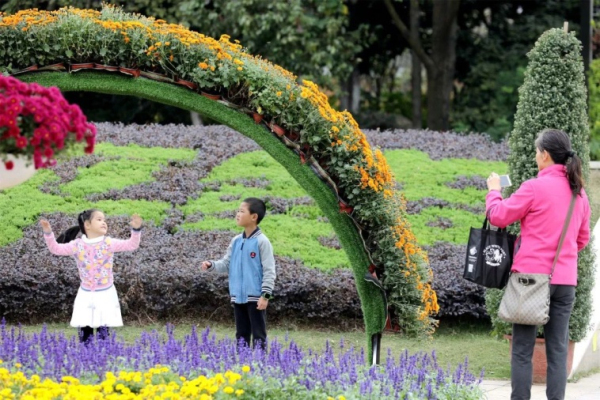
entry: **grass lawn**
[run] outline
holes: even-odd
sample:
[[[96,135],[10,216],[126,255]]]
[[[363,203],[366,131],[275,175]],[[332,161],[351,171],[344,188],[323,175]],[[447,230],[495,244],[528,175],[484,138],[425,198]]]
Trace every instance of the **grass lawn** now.
[[[432,340],[423,340],[409,339],[397,334],[386,332],[382,340],[381,361],[385,361],[389,349],[393,357],[398,359],[399,355],[407,349],[410,354],[421,351],[430,352],[435,349],[440,366],[454,368],[468,356],[470,371],[476,375],[484,368],[486,379],[509,379],[510,375],[508,341],[498,340],[489,335],[490,326],[484,323],[462,322],[453,321],[446,323],[442,323]],[[292,340],[305,350],[310,349],[322,352],[328,339],[337,350],[342,337],[346,349],[352,346],[357,349],[365,347],[365,331],[359,328],[348,331],[341,331],[337,329],[315,329],[282,323],[270,325],[268,331],[269,339],[276,339],[281,343]],[[159,324],[131,325],[116,329],[117,335],[127,342],[133,343],[143,331],[156,330],[165,334],[165,325]],[[203,331],[208,325],[217,338],[234,337],[234,324],[218,324],[201,321],[195,324],[198,331]],[[76,330],[65,324],[47,324],[49,331],[62,332],[68,336],[76,335]],[[188,323],[180,323],[175,330],[176,339],[181,339],[191,331],[192,325]],[[39,332],[43,325],[32,325],[22,327],[26,333]]]

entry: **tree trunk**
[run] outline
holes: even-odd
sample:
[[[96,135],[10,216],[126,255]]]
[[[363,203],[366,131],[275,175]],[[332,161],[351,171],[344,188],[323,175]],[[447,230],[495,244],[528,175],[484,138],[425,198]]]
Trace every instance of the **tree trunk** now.
[[[422,95],[421,90],[422,83],[421,74],[421,63],[417,55],[414,51],[411,51],[411,58],[412,62],[411,73],[411,85],[412,107],[412,127],[416,129],[422,129],[421,100]],[[411,1],[410,8],[410,34],[414,41],[419,41],[419,12],[418,1]]]
[[[445,0],[433,1],[432,47],[430,55],[425,51],[418,36],[414,37],[401,19],[396,11],[392,0],[383,0],[394,23],[408,43],[412,51],[417,55],[427,71],[427,92],[428,100],[427,105],[428,115],[427,124],[429,129],[443,131],[449,129],[450,101],[455,65],[455,50],[457,35],[457,17],[460,0]],[[411,7],[416,7],[412,3],[417,3],[419,0],[411,0]]]
[[[381,107],[382,100],[381,98],[383,90],[382,91],[383,81],[384,75],[374,79],[375,89],[375,97],[376,109],[380,111]]]
[[[360,109],[360,75],[358,70],[359,69],[355,67],[353,71],[343,85],[344,93],[340,99],[340,108],[343,110],[347,110],[353,113],[357,113]]]
[[[457,25],[456,19],[459,0],[434,1],[433,10],[432,51],[431,56],[433,63],[427,70],[428,120],[428,128],[432,130],[445,131],[449,129],[450,101],[454,76],[456,55]]]
[[[360,99],[361,95],[360,90],[360,75],[358,69],[359,68],[355,68],[351,76],[352,92],[350,106],[350,111],[354,114],[360,112]]]

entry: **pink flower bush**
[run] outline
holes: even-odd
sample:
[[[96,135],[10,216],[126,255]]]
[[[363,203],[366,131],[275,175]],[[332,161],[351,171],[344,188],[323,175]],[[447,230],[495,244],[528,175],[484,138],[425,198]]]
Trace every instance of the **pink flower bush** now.
[[[84,152],[93,153],[96,135],[96,127],[88,121],[77,105],[70,105],[56,87],[46,88],[35,83],[27,84],[22,82],[15,78],[0,75],[0,157],[8,170],[13,169],[13,162],[5,159],[7,154],[18,155],[24,155],[33,160],[36,169],[56,165],[55,155],[66,147],[77,142],[85,142]]]

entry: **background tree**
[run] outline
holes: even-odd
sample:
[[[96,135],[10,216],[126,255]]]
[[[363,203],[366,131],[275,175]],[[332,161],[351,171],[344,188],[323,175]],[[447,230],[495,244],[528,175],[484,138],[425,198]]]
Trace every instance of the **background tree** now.
[[[450,128],[462,132],[486,132],[496,140],[504,139],[512,129],[518,96],[517,89],[522,83],[527,60],[525,56],[542,32],[553,27],[560,27],[565,20],[569,21],[571,28],[579,34],[580,5],[578,0],[523,1],[517,0],[500,2],[493,0],[461,0],[457,18],[458,29],[453,90],[450,95]],[[383,129],[406,126],[400,125],[398,115],[403,115],[415,121],[412,105],[414,101],[410,95],[416,85],[410,84],[405,71],[412,70],[409,64],[397,63],[408,47],[407,42],[391,19],[384,1],[357,0],[348,3],[351,27],[367,25],[370,37],[377,38],[367,44],[359,54],[358,77],[354,76],[352,82],[348,82],[345,91],[350,92],[357,87],[361,88],[360,108],[351,108],[361,123],[370,128],[379,126]],[[433,25],[433,2],[422,0],[405,0],[392,3],[403,23],[409,27],[410,6],[416,3],[419,8],[419,37],[427,53],[431,52]]]
[[[460,0],[433,1],[432,18],[431,51],[427,52],[420,39],[415,39],[417,35],[412,35],[405,23],[400,17],[393,0],[383,0],[393,21],[402,36],[408,43],[411,49],[419,58],[427,72],[427,108],[428,112],[427,125],[428,129],[444,131],[449,129],[450,105],[450,97],[454,75],[456,53],[457,25],[456,20],[460,3]]]
[[[551,29],[540,37],[532,51],[528,53],[529,62],[525,75],[525,80],[519,91],[519,99],[515,121],[515,126],[509,139],[509,144],[511,152],[508,161],[510,174],[513,185],[505,192],[507,196],[516,190],[524,181],[536,177],[538,170],[534,157],[535,151],[534,142],[539,132],[546,128],[560,129],[568,133],[571,139],[573,149],[582,160],[584,180],[589,179],[589,152],[588,141],[589,133],[585,79],[581,51],[581,44],[573,32],[567,33],[560,29]],[[578,285],[576,289],[576,298],[570,322],[570,339],[579,342],[585,335],[590,322],[591,310],[590,293],[593,286],[594,256],[589,245],[579,253],[578,270]],[[499,290],[488,290],[486,296],[487,310],[491,317],[495,331],[500,334],[510,332],[510,325],[498,319],[497,313],[500,300],[503,292]],[[512,226],[513,230],[518,233],[520,227]]]
[[[421,74],[422,65],[415,51],[412,49],[411,54],[412,63],[411,68],[411,89],[412,111],[412,127],[419,130],[422,126],[421,115],[421,99],[422,95],[421,90],[422,83]],[[419,37],[419,29],[420,25],[419,21],[420,13],[418,0],[411,0],[410,5],[410,33],[412,40],[416,42]]]
[[[589,82],[589,98],[590,108],[589,112],[590,122],[590,157],[595,160],[600,160],[600,59],[594,59],[591,64]]]
[[[543,32],[553,27],[561,27],[564,21],[569,21],[570,30],[579,33],[579,0],[520,1],[462,0],[458,18],[459,31],[457,48],[456,81],[451,126],[455,131],[487,133],[496,140],[502,140],[512,130],[518,97],[517,89],[523,82],[523,73],[527,64],[526,54]]]
[[[362,127],[386,129],[401,127],[410,128],[410,121],[402,116],[411,117],[411,100],[404,82],[398,79],[398,71],[402,69],[404,61],[401,57],[407,48],[406,42],[398,35],[397,30],[390,18],[382,1],[359,1],[348,1],[350,29],[355,30],[362,26],[365,32],[365,43],[362,49],[356,56],[356,66],[351,76],[341,84],[340,92],[342,93],[340,108],[350,110]]]

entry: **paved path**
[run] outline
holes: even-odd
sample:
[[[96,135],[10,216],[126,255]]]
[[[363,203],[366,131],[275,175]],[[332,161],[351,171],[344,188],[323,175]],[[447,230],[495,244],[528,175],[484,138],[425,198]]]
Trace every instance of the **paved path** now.
[[[569,382],[567,385],[565,400],[600,400],[600,373],[597,373],[580,379],[576,382]],[[510,400],[511,386],[510,381],[498,380],[484,380],[481,385],[485,395],[484,399],[489,400]],[[546,400],[545,391],[546,387],[543,383],[538,385],[533,385],[531,393],[531,400]]]

